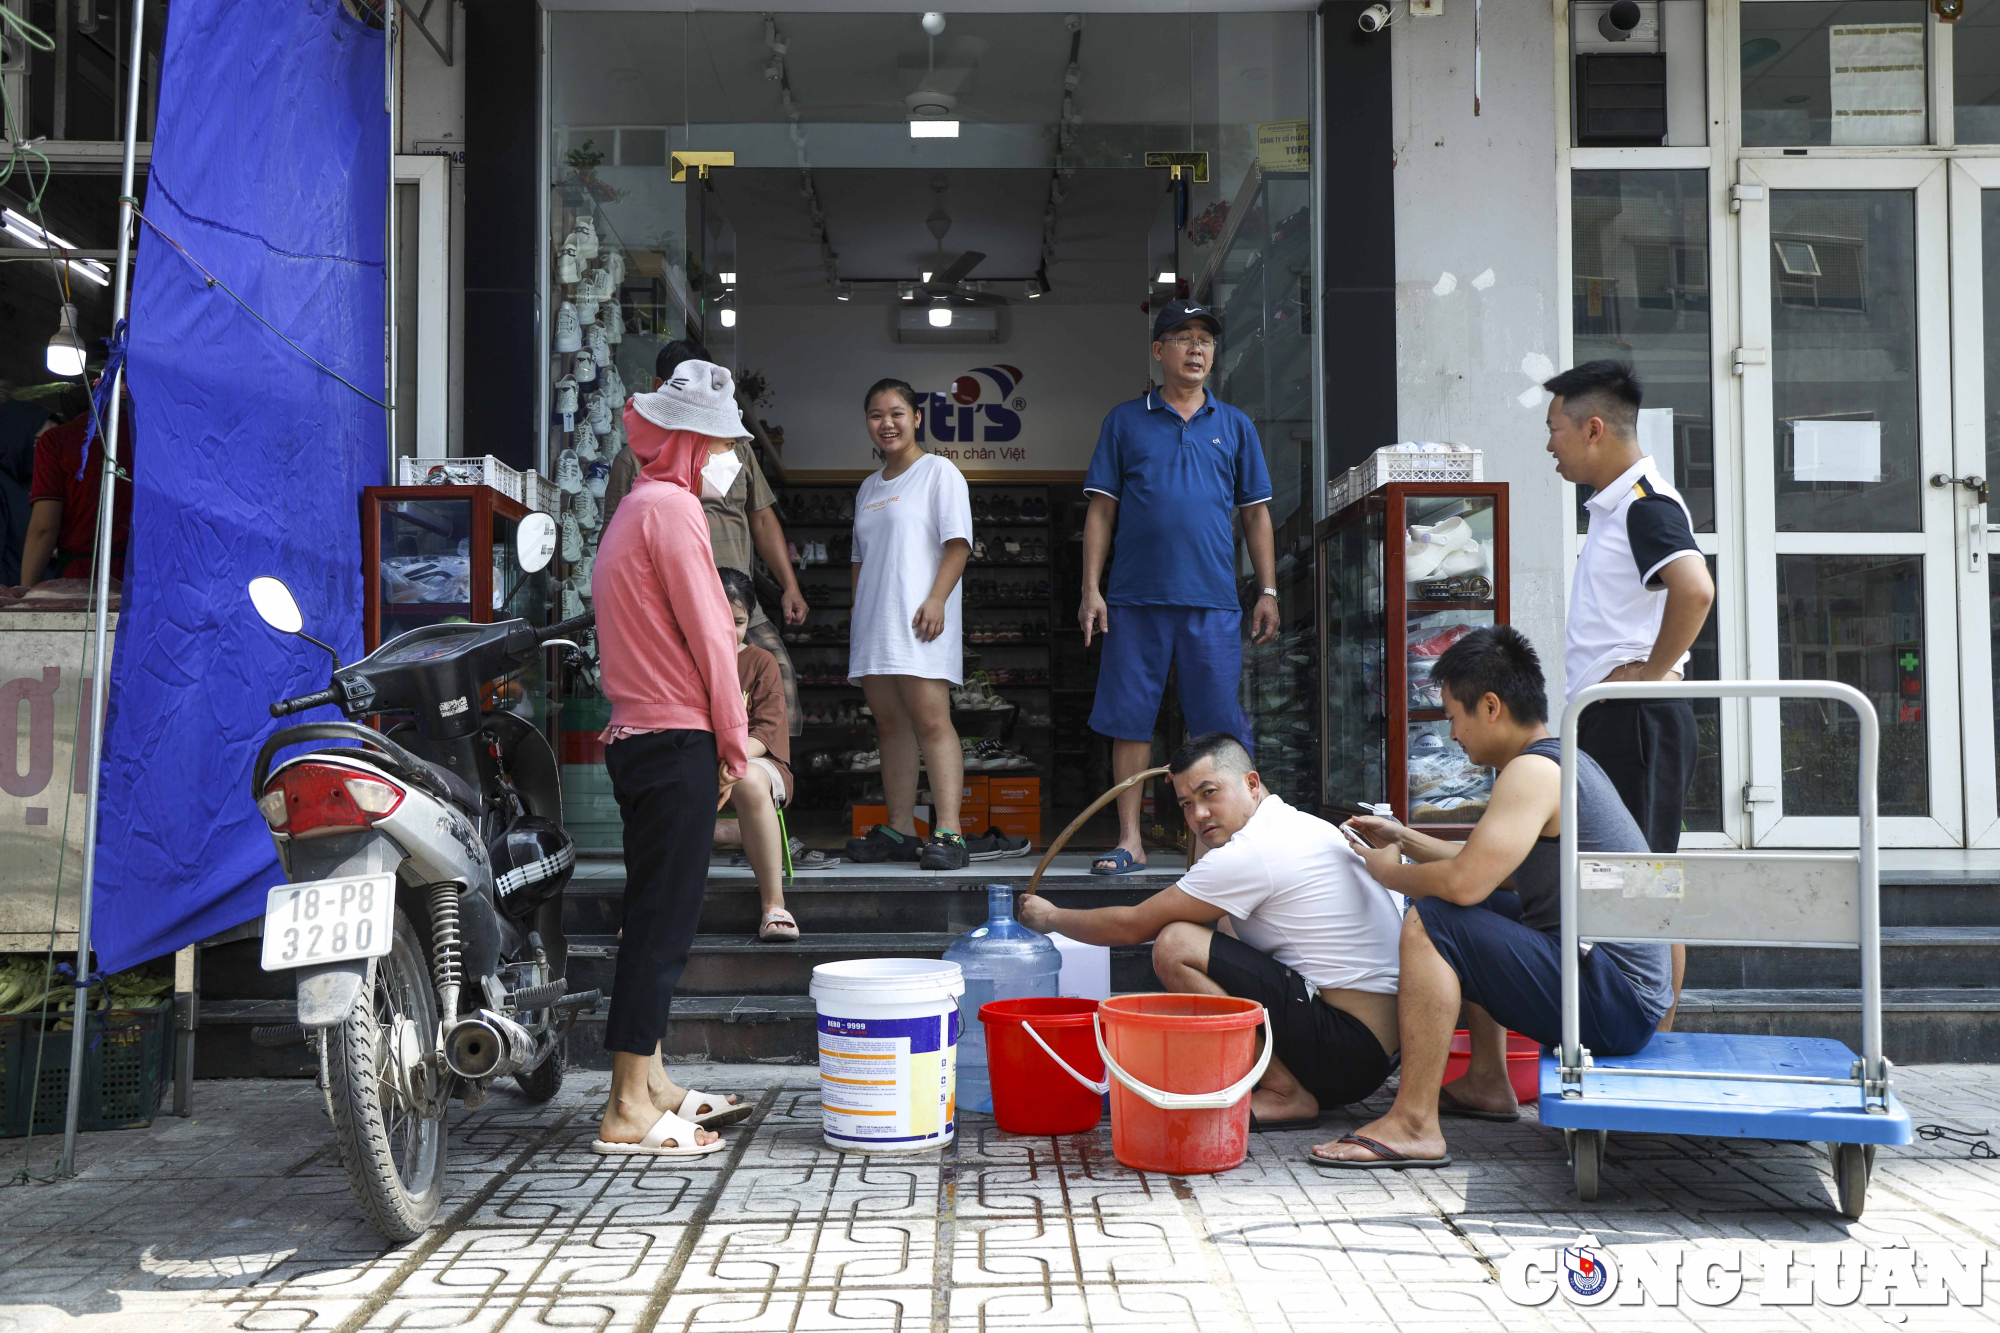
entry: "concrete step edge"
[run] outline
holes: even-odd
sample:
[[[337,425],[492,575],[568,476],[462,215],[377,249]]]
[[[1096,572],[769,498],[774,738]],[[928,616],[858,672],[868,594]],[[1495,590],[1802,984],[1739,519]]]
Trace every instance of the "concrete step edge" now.
[[[1682,1013],[1737,1010],[1859,1012],[1862,993],[1857,989],[1744,990],[1686,990],[1681,994],[1680,1009]],[[2000,1013],[2000,988],[1923,989],[1885,988],[1882,993],[1882,1009],[1902,1013],[1937,1012],[1976,1013]]]

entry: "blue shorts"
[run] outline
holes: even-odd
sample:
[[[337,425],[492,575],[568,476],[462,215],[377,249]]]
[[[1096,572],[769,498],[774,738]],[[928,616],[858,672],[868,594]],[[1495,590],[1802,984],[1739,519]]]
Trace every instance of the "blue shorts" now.
[[[1113,739],[1151,741],[1170,665],[1176,670],[1180,704],[1190,737],[1220,730],[1236,736],[1249,748],[1252,739],[1237,695],[1242,672],[1241,613],[1236,610],[1163,606],[1111,606],[1089,727]]]
[[[1523,925],[1518,894],[1498,889],[1477,905],[1463,906],[1435,898],[1419,899],[1413,904],[1435,949],[1459,976],[1463,1000],[1478,1005],[1499,1023],[1548,1047],[1561,1043],[1560,936]],[[1628,1055],[1643,1049],[1655,1032],[1659,1016],[1649,1016],[1635,988],[1606,952],[1596,948],[1583,956],[1580,979],[1582,1045],[1599,1055]]]

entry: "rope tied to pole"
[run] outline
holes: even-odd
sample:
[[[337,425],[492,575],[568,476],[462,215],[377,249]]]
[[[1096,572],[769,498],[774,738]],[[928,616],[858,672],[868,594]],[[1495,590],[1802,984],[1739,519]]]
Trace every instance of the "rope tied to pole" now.
[[[108,414],[111,394],[122,372],[128,349],[129,320],[121,318],[115,325],[111,336],[104,340],[108,350],[106,365],[92,392],[90,418],[87,426],[76,480],[83,481],[88,465],[91,444],[97,437],[99,424]]]

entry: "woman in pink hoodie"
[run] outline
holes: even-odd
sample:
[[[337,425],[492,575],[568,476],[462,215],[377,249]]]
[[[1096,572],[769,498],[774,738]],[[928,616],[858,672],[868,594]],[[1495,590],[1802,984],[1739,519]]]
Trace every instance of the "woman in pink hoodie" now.
[[[621,814],[627,881],[624,924],[604,1041],[613,1058],[612,1088],[594,1151],[608,1155],[693,1156],[723,1147],[713,1129],[751,1114],[749,1103],[681,1087],[667,1077],[659,1054],[672,999],[696,931],[707,875],[716,809],[747,765],[747,715],[738,679],[734,620],[716,572],[700,495],[700,475],[713,443],[744,437],[730,373],[719,365],[687,361],[655,393],[636,395],[624,411],[628,443],[640,465],[639,476],[601,540],[592,578],[603,689],[612,704],[605,759]]]

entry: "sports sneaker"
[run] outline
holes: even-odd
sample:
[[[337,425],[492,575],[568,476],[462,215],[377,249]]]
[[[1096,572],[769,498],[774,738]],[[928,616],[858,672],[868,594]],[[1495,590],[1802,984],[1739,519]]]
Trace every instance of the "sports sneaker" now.
[[[565,421],[564,431],[574,430],[573,419],[577,409],[578,385],[574,378],[567,376],[555,383],[555,410]]]
[[[583,475],[580,461],[573,449],[564,449],[558,457],[555,480],[559,488],[564,492],[574,495],[583,489]]]
[[[566,587],[575,591],[580,598],[587,603],[593,601],[593,591],[589,581],[577,575],[572,575],[565,582]]]
[[[1025,838],[1011,838],[996,827],[990,827],[985,834],[965,838],[969,859],[973,861],[987,861],[997,859],[1012,859],[1027,855],[1030,850],[1030,842]]]
[[[620,343],[624,334],[622,306],[615,301],[604,304],[600,312],[600,322],[605,328],[608,341],[614,346]]]
[[[863,838],[849,838],[845,847],[846,859],[858,863],[917,862],[922,854],[921,844],[914,836],[900,834],[884,825],[876,824]]]
[[[604,268],[609,273],[614,286],[622,285],[626,274],[625,262],[622,250],[612,249],[604,254]]]
[[[575,618],[584,614],[585,607],[581,596],[565,582],[561,592],[562,614],[561,618],[566,620]]]
[[[586,349],[576,353],[571,375],[579,385],[592,384],[597,380],[597,364],[591,352]]]
[[[966,868],[970,859],[969,849],[965,839],[958,833],[947,831],[936,832],[923,846],[919,858],[920,867],[925,870],[936,871],[960,870]]]
[[[594,553],[586,552],[581,561],[576,564],[572,577],[577,580],[586,597],[590,595],[594,577]],[[593,639],[590,651],[595,652]]]
[[[555,350],[560,353],[571,353],[580,350],[582,345],[579,319],[575,306],[569,301],[564,301],[558,310],[555,322]]]
[[[602,527],[602,510],[586,484],[576,493],[573,502],[579,524],[586,532],[593,532]]]
[[[630,396],[610,352],[607,342],[598,358],[601,369],[600,391],[607,395],[615,409],[620,409]]]
[[[585,344],[600,367],[608,370],[612,360],[609,344],[601,319],[598,323],[593,324],[585,336]]]
[[[589,408],[588,418],[592,434],[599,436],[609,436],[612,428],[612,416],[610,404],[606,396],[601,393],[592,396]]]
[[[572,564],[581,560],[584,555],[584,549],[581,528],[573,512],[568,512],[563,515],[561,523],[561,555],[564,562]]]
[[[577,257],[586,262],[597,259],[600,249],[593,216],[585,214],[575,219],[573,236],[577,243]]]
[[[610,464],[601,462],[594,462],[585,469],[587,491],[601,503],[608,488]]]
[[[598,464],[602,456],[598,444],[598,439],[589,429],[578,433],[573,445],[580,459],[585,465],[585,475],[587,481],[591,471],[591,465]]]
[[[579,323],[585,327],[594,327],[597,320],[600,302],[590,295],[587,287],[580,290],[575,303],[577,308]]]
[[[558,248],[557,257],[557,273],[558,281],[566,285],[575,284],[580,280],[581,270],[576,233],[572,232]]]

